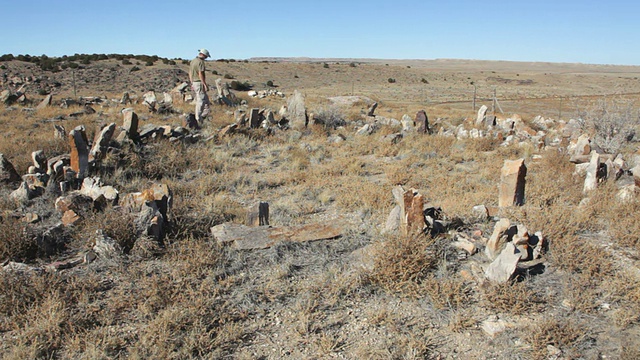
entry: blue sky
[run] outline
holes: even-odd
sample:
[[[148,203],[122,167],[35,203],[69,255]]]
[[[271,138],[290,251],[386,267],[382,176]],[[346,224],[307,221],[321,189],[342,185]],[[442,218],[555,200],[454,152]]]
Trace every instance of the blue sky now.
[[[213,58],[288,57],[373,58],[398,59],[433,59],[440,58],[564,62],[640,65],[640,47],[639,2],[614,0],[606,2],[589,0],[483,1],[437,1],[325,0],[308,2],[299,0],[153,1],[47,1],[39,0],[21,1],[1,0],[4,35],[0,37],[0,54],[21,54],[59,56],[77,53],[115,53],[156,55],[172,58],[193,58],[200,46],[209,49]]]

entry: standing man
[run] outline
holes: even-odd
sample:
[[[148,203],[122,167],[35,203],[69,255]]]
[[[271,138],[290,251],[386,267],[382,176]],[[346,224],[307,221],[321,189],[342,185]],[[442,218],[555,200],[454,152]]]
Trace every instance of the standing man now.
[[[200,49],[197,57],[190,62],[189,79],[191,83],[191,87],[195,94],[196,103],[195,108],[195,118],[199,125],[203,125],[203,121],[210,114],[210,101],[207,93],[209,88],[206,82],[205,69],[205,59],[211,56],[207,49]]]

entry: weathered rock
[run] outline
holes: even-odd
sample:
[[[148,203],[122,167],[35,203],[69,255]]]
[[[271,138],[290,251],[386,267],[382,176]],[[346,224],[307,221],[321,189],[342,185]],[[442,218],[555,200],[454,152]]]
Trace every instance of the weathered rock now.
[[[121,104],[128,105],[126,104],[131,104],[132,102],[130,98],[130,96],[128,92],[124,92],[121,98],[120,103]]]
[[[57,179],[63,179],[63,171],[64,167],[70,164],[70,154],[64,154],[48,159],[47,164],[47,174]]]
[[[45,174],[35,173],[33,174],[27,174],[23,175],[22,180],[27,183],[30,189],[35,190],[38,188],[45,188],[49,178],[49,176]]]
[[[9,160],[5,158],[4,154],[0,153],[0,183],[8,184],[13,183],[19,182],[21,179],[20,175],[18,174],[13,165]]]
[[[511,227],[511,223],[508,218],[501,219],[495,224],[493,233],[486,245],[485,250],[486,255],[490,260],[494,260],[501,251],[503,246],[509,239],[517,229]]]
[[[32,191],[26,182],[22,182],[19,188],[15,190],[10,194],[10,198],[14,201],[19,204],[24,204],[29,200],[34,198],[35,197]]]
[[[70,155],[70,166],[77,174],[77,178],[83,178],[88,175],[89,157],[88,142],[85,131],[84,126],[78,126],[69,133],[69,142],[71,150]]]
[[[143,205],[135,220],[136,232],[137,236],[147,236],[159,242],[161,242],[164,238],[164,233],[165,219],[158,208],[155,202],[151,201],[147,201]]]
[[[371,117],[374,116],[375,111],[379,103],[375,102],[368,108],[367,112],[367,116]]]
[[[458,236],[456,236],[456,241],[452,242],[451,245],[456,248],[466,251],[469,255],[472,255],[476,253],[477,249],[476,245],[471,241],[467,238],[458,234]]]
[[[115,205],[118,199],[119,193],[114,187],[110,186],[103,186],[103,185],[99,177],[88,177],[83,180],[81,188],[79,191],[80,194],[90,197],[95,201],[102,196],[109,204]]]
[[[91,150],[89,154],[89,162],[98,162],[104,159],[107,153],[108,147],[116,128],[116,123],[112,123],[102,127],[96,134]]]
[[[105,235],[103,231],[99,229],[96,232],[96,234],[93,240],[94,241],[94,245],[92,249],[98,257],[107,259],[116,258],[120,256],[123,251],[115,240]]]
[[[46,173],[47,169],[47,160],[43,150],[38,150],[33,152],[32,152],[31,156],[36,172],[42,173]]]
[[[227,223],[215,226],[211,228],[211,232],[214,237],[219,243],[224,244],[232,243],[234,248],[242,250],[261,249],[268,248],[282,242],[303,242],[332,239],[341,236],[343,231],[342,227],[333,221],[331,222],[293,226],[271,227],[264,226],[256,227],[249,227],[238,224]]]
[[[482,322],[480,326],[481,328],[489,337],[494,338],[499,334],[503,332],[507,329],[507,324],[504,320],[498,319],[496,317],[492,317]]]
[[[401,216],[401,207],[400,205],[396,205],[392,210],[389,215],[386,222],[385,227],[384,227],[382,232],[385,233],[392,233],[398,230],[400,222]]]
[[[488,109],[486,105],[482,105],[478,111],[476,120],[475,124],[478,125],[480,125],[485,121],[486,113]]]
[[[424,207],[424,200],[423,196],[413,189],[411,189],[402,193],[402,198],[401,211],[400,228],[404,234],[408,234],[414,231],[423,231],[426,225],[425,218],[423,211]]]
[[[431,133],[431,129],[430,129],[427,115],[425,111],[421,110],[417,112],[415,119],[415,124],[417,124],[417,132],[420,133]]]
[[[50,106],[52,102],[52,96],[53,95],[49,94],[39,103],[36,108],[38,110],[43,109]]]
[[[370,135],[375,132],[376,129],[374,125],[370,124],[365,124],[364,126],[356,131],[356,135],[361,136],[365,136]]]
[[[192,113],[188,113],[190,114],[185,114],[182,118],[182,126],[189,129],[196,129],[196,130],[200,128],[200,126],[197,121],[195,115]]]
[[[477,205],[472,208],[472,215],[477,219],[481,221],[483,221],[487,220],[489,216],[489,212],[488,208],[484,205]]]
[[[589,135],[583,134],[575,140],[575,142],[570,143],[567,149],[568,153],[573,157],[574,156],[589,155],[591,151],[590,140]]]
[[[69,210],[65,211],[62,217],[62,224],[65,226],[72,226],[78,223],[81,219],[80,215],[79,215],[75,212],[72,210]]]
[[[524,159],[517,160],[506,160],[502,169],[501,178],[499,200],[499,207],[516,206],[520,206],[524,204],[525,200],[525,186],[527,169],[524,163]]]
[[[150,110],[155,111],[155,108],[157,104],[157,99],[156,95],[154,91],[149,91],[143,95],[143,104],[147,106]]]
[[[414,120],[410,117],[407,115],[405,113],[401,119],[401,122],[403,130],[401,131],[406,132],[412,132],[415,128]]]
[[[501,283],[505,283],[511,279],[515,272],[518,264],[521,258],[521,253],[518,251],[513,243],[507,243],[498,257],[490,264],[485,273],[486,278],[492,282]]]
[[[600,165],[600,155],[594,150],[591,154],[591,159],[587,168],[587,172],[584,184],[583,191],[585,193],[596,189],[599,181],[601,177]]]
[[[69,210],[72,210],[77,213],[83,213],[93,208],[93,200],[91,197],[81,194],[78,192],[73,192],[69,194],[58,198],[57,198],[55,202],[55,209],[60,212],[63,213]]]
[[[222,129],[221,129],[219,133],[219,137],[221,138],[225,136],[230,135],[235,133],[238,127],[238,125],[234,123],[226,126]]]
[[[308,124],[308,118],[306,109],[305,104],[305,99],[302,93],[297,90],[295,90],[292,96],[288,99],[287,104],[287,114],[293,128],[299,130],[306,127]]]
[[[59,139],[65,139],[66,137],[66,129],[61,125],[54,124],[54,138]]]
[[[133,140],[138,140],[138,123],[139,123],[137,114],[130,108],[123,110],[124,119],[123,120],[123,126],[122,126],[126,133],[129,138]]]
[[[37,223],[41,220],[41,219],[39,215],[35,213],[33,213],[29,212],[31,213],[26,213],[22,218],[21,220],[26,223],[32,223],[30,224]]]
[[[260,112],[258,108],[252,108],[250,112],[249,122],[250,126],[250,128],[259,128],[262,121],[262,119],[260,115]]]

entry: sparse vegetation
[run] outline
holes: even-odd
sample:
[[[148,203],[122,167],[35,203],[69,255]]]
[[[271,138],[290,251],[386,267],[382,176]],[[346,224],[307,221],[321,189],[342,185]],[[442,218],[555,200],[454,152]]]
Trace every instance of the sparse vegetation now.
[[[44,232],[60,222],[63,214],[52,205],[60,194],[52,186],[41,196],[19,203],[9,196],[20,183],[0,184],[0,358],[351,358],[355,359],[464,358],[599,358],[637,358],[640,323],[640,288],[635,260],[640,249],[638,212],[640,207],[636,194],[629,202],[618,201],[619,185],[609,178],[588,194],[582,193],[584,175],[578,175],[567,151],[567,115],[577,119],[581,109],[583,129],[598,147],[622,154],[625,161],[636,162],[637,95],[621,95],[598,105],[592,98],[536,99],[528,103],[501,101],[505,114],[496,113],[498,122],[519,117],[518,124],[506,130],[476,126],[469,96],[469,78],[476,80],[480,98],[485,98],[482,75],[449,71],[426,73],[419,63],[377,63],[355,66],[342,62],[327,71],[317,63],[263,63],[221,60],[212,74],[237,74],[229,87],[241,92],[275,78],[286,97],[249,98],[238,92],[238,97],[248,103],[244,108],[213,104],[211,115],[200,130],[190,130],[200,141],[159,136],[121,145],[112,140],[106,159],[91,172],[120,191],[119,205],[106,204],[77,211],[82,219],[45,239]],[[30,81],[26,104],[0,105],[0,150],[22,176],[32,164],[31,152],[42,149],[48,159],[69,152],[68,140],[52,137],[52,122],[69,130],[84,124],[92,141],[96,122],[122,124],[121,107],[130,106],[140,115],[140,125],[182,125],[180,116],[152,113],[141,103],[140,88],[150,89],[151,79],[168,75],[174,82],[163,87],[152,84],[157,93],[169,91],[186,79],[187,60],[172,63],[149,56],[79,54],[50,60],[62,70],[75,63],[78,98],[105,93],[95,115],[68,116],[78,108],[49,107],[31,111],[48,90],[56,100],[73,97],[68,73],[55,74],[58,85],[47,81],[51,70],[41,69],[42,57],[4,55],[8,84]],[[342,236],[327,240],[277,243],[266,249],[240,251],[211,237],[211,227],[225,223],[243,224],[256,201],[269,201],[271,229],[324,222],[341,227]],[[539,266],[520,270],[508,283],[488,283],[484,274],[489,261],[482,251],[498,217],[543,233],[547,246]],[[397,185],[419,190],[428,206],[440,207],[447,231],[406,234],[382,231],[395,202],[391,190]],[[166,184],[173,194],[163,241],[151,240],[137,214],[125,211],[125,195],[144,191],[152,183]],[[524,158],[527,166],[526,201],[523,207],[497,208],[498,183],[504,159]],[[287,105],[288,125],[270,124],[270,129],[241,127],[223,137],[219,130],[236,121],[235,109],[270,108],[277,122],[282,105]],[[92,248],[98,231],[116,242],[121,251],[116,256],[53,271],[54,265],[81,258]],[[395,121],[425,108],[434,134],[428,135],[405,130]],[[533,85],[504,84],[499,93],[538,97],[546,85],[541,73]],[[456,232],[466,235],[479,250],[474,255],[451,246]],[[97,69],[118,72],[118,81],[89,81],[82,75]],[[106,89],[131,79],[133,104],[119,104],[121,92]],[[600,73],[590,84],[583,77],[561,76],[564,85],[582,80],[587,93],[604,79]],[[472,209],[481,203],[490,208],[491,217],[479,219]],[[313,119],[306,128],[291,120],[307,111]],[[456,132],[482,130],[484,136],[456,139]],[[193,112],[193,104],[173,102],[176,113]],[[488,336],[487,322],[502,324],[505,330]],[[364,116],[373,101],[379,103],[375,119]],[[138,74],[132,62],[155,63]],[[367,124],[373,127],[372,135],[355,135]],[[526,131],[521,144],[506,140]],[[627,169],[623,176],[634,182]]]

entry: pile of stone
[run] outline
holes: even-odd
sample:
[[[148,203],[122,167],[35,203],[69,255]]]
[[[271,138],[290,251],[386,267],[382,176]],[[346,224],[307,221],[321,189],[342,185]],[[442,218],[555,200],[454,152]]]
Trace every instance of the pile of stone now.
[[[253,97],[262,99],[268,97],[276,97],[285,98],[286,96],[285,94],[277,90],[273,89],[269,89],[265,90],[261,90],[259,91],[251,90],[246,93],[249,97]]]

